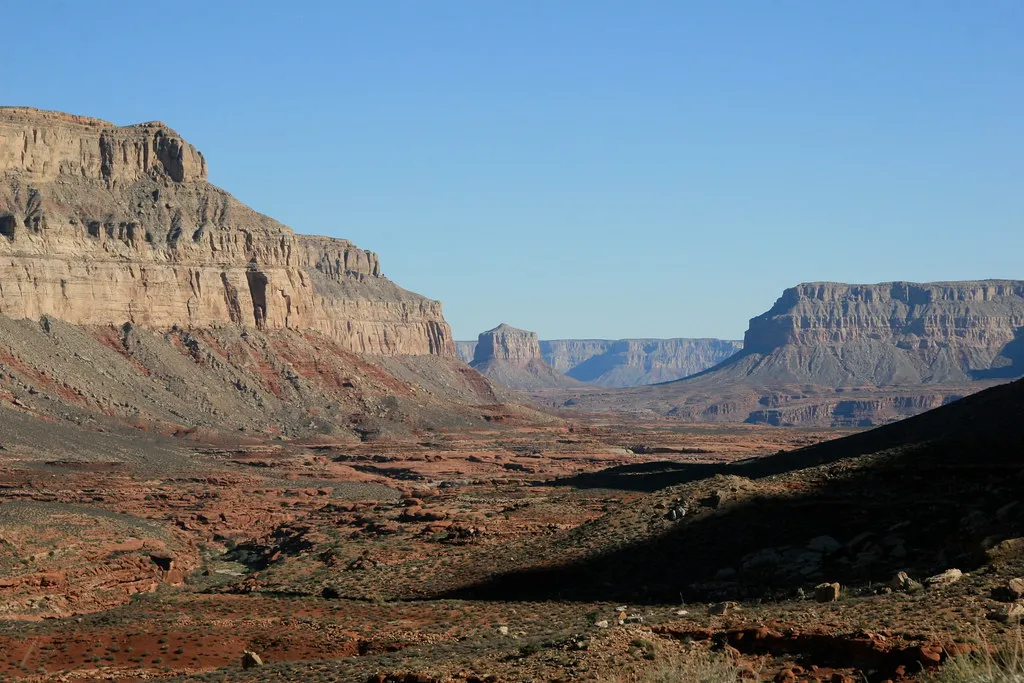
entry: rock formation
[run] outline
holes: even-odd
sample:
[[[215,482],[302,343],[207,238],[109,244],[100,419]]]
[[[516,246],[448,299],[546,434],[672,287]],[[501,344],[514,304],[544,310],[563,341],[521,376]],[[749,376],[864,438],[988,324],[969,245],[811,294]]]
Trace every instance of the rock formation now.
[[[0,314],[19,319],[51,315],[79,325],[139,324],[156,329],[227,324],[271,330],[294,329],[321,332],[350,351],[386,355],[454,355],[454,346],[439,303],[406,291],[382,276],[377,256],[345,240],[297,235],[289,228],[249,208],[207,181],[207,165],[202,155],[168,126],[156,122],[124,127],[89,118],[23,108],[0,108]]]
[[[574,379],[598,386],[613,387],[638,386],[676,380],[705,370],[721,362],[742,349],[742,342],[732,340],[673,338],[669,339],[624,339],[620,340],[580,339],[540,340],[539,344],[543,360],[554,369]],[[473,362],[477,341],[456,341],[456,355],[465,362]]]
[[[0,108],[0,409],[84,426],[110,419],[169,434],[191,434],[198,430],[369,438],[419,427],[517,419],[519,407],[503,405],[506,393],[455,359],[455,347],[439,303],[402,289],[382,275],[378,256],[341,239],[301,235],[248,207],[208,182],[205,157],[162,122],[119,127],[101,120],[24,108]]]
[[[628,387],[672,381],[706,370],[738,352],[742,347],[742,342],[729,340],[673,338],[669,339],[579,340],[552,340],[539,342],[544,358],[554,368],[577,380],[605,387]]]
[[[810,283],[787,289],[768,312],[751,320],[742,351],[712,369],[676,382],[614,394],[586,394],[567,399],[570,406],[606,410],[617,407],[699,421],[738,421],[812,425],[870,425],[895,420],[938,407],[1003,380],[1024,376],[1024,281],[989,280],[922,284],[901,282],[866,285]]]
[[[744,353],[734,359],[728,372],[778,381],[807,382],[827,386],[864,384],[887,385],[960,382],[990,378],[1010,378],[1024,375],[1024,281],[989,280],[972,282],[918,283],[897,282],[874,285],[852,285],[832,283],[808,283],[786,290],[769,312],[752,319],[744,341]]]
[[[471,366],[493,380],[512,389],[537,389],[574,386],[580,384],[551,368],[542,357],[537,333],[514,328],[504,323],[495,328],[480,334],[475,348]]]

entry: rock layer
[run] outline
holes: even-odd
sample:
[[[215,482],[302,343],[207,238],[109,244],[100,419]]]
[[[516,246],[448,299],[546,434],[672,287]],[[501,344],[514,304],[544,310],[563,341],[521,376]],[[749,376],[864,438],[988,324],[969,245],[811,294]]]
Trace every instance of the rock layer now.
[[[550,367],[542,357],[537,333],[515,328],[503,323],[496,328],[480,334],[476,345],[471,366],[493,380],[513,389],[537,389],[574,386],[577,382]]]
[[[551,366],[580,381],[606,387],[628,387],[676,380],[705,370],[732,356],[742,348],[742,342],[729,340],[672,338],[668,339],[579,340],[562,340],[540,341],[543,357]]]
[[[554,369],[574,379],[591,384],[608,387],[628,387],[672,381],[703,371],[725,360],[742,349],[742,341],[711,339],[670,338],[666,339],[625,339],[619,340],[577,339],[540,340],[539,344],[543,360]],[[464,362],[473,362],[477,341],[456,341],[456,354]]]
[[[808,381],[830,387],[859,382],[882,385],[952,382],[1024,375],[1024,281],[989,280],[968,282],[918,283],[897,282],[874,285],[851,285],[835,283],[808,283],[786,290],[769,312],[752,319],[744,341],[743,358],[736,357],[745,374],[787,381]]]
[[[897,282],[872,285],[809,283],[787,289],[768,312],[751,320],[742,351],[713,368],[680,381],[613,394],[592,392],[568,397],[565,404],[584,409],[623,409],[699,421],[765,422],[775,424],[866,426],[904,418],[950,402],[1004,380],[1024,376],[1024,281],[991,280],[962,282],[918,283]]]
[[[51,315],[79,325],[116,325],[129,322],[157,329],[228,324],[271,330],[291,329],[321,332],[349,351],[384,355],[454,355],[454,345],[439,303],[403,290],[382,275],[378,257],[345,240],[297,235],[289,228],[251,209],[207,181],[207,165],[202,155],[173,130],[158,122],[122,127],[92,118],[21,108],[0,108],[0,314],[19,319]]]

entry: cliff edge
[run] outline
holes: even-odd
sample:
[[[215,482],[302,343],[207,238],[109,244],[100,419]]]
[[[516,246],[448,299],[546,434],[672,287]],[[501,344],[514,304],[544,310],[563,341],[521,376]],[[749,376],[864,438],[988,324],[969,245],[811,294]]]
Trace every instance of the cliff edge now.
[[[1024,280],[983,280],[977,281],[921,283],[892,282],[869,285],[819,282],[801,284],[785,290],[769,311],[751,319],[741,352],[702,373],[674,382],[616,392],[575,395],[566,399],[566,406],[596,410],[621,410],[671,416],[687,420],[809,425],[866,426],[888,422],[935,408],[997,383],[1024,376]]]
[[[542,357],[537,333],[512,327],[503,323],[494,329],[481,333],[475,346],[473,359],[470,365],[489,378],[509,388],[523,390],[580,386],[580,383],[551,368]]]
[[[341,239],[297,235],[292,229],[251,209],[208,181],[204,156],[166,124],[156,122],[120,127],[102,120],[19,107],[0,107],[0,315],[35,319],[47,314],[78,325],[117,325],[127,322],[155,329],[220,325],[249,326],[264,330],[292,329],[321,332],[348,351],[380,355],[432,355],[455,357],[454,344],[439,303],[400,288],[382,275],[378,256]]]

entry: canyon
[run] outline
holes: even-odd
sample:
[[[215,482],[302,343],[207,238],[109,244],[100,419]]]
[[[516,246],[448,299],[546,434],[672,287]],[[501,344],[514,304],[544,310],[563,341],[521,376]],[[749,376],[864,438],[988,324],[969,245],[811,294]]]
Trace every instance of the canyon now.
[[[1024,510],[1019,502],[1024,399],[1024,374],[1024,283],[1018,281],[861,285],[810,282],[787,290],[767,313],[753,318],[743,343],[711,339],[539,340],[538,334],[502,324],[469,343],[455,343],[439,304],[385,278],[378,256],[341,239],[300,235],[210,184],[204,156],[162,122],[120,127],[95,119],[22,108],[0,108],[0,617],[0,678],[34,683],[53,680],[281,680],[444,683],[552,680],[707,680],[844,681],[923,681],[1007,636],[1024,605]],[[871,431],[863,427],[921,414]]]
[[[1024,282],[1004,280],[935,283],[898,282],[867,285],[832,283],[806,283],[786,290],[769,311],[751,320],[741,351],[713,368],[676,382],[615,392],[578,392],[561,395],[545,394],[537,399],[575,410],[624,410],[633,414],[662,415],[685,420],[845,426],[868,426],[907,417],[950,402],[994,384],[1024,375]]]
[[[541,354],[545,362],[556,370],[574,379],[598,386],[611,387],[628,387],[672,381],[700,372],[717,364],[742,349],[742,341],[713,339],[670,338],[666,339],[571,339],[539,340]],[[472,362],[477,341],[456,341],[456,353],[463,361]]]

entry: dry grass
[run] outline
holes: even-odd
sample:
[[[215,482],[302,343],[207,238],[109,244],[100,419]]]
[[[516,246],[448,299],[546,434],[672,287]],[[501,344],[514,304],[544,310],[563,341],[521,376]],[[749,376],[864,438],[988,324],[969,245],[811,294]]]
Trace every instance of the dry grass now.
[[[935,683],[1024,683],[1024,639],[1019,626],[1014,637],[1009,637],[1000,647],[992,648],[984,638],[980,639],[979,652],[968,656],[953,657],[934,677]]]
[[[740,666],[729,657],[699,648],[695,648],[686,653],[659,657],[651,667],[643,670],[637,675],[608,679],[608,683],[625,683],[625,681],[638,681],[644,683],[739,683],[745,679],[744,672],[749,678],[749,670]]]

